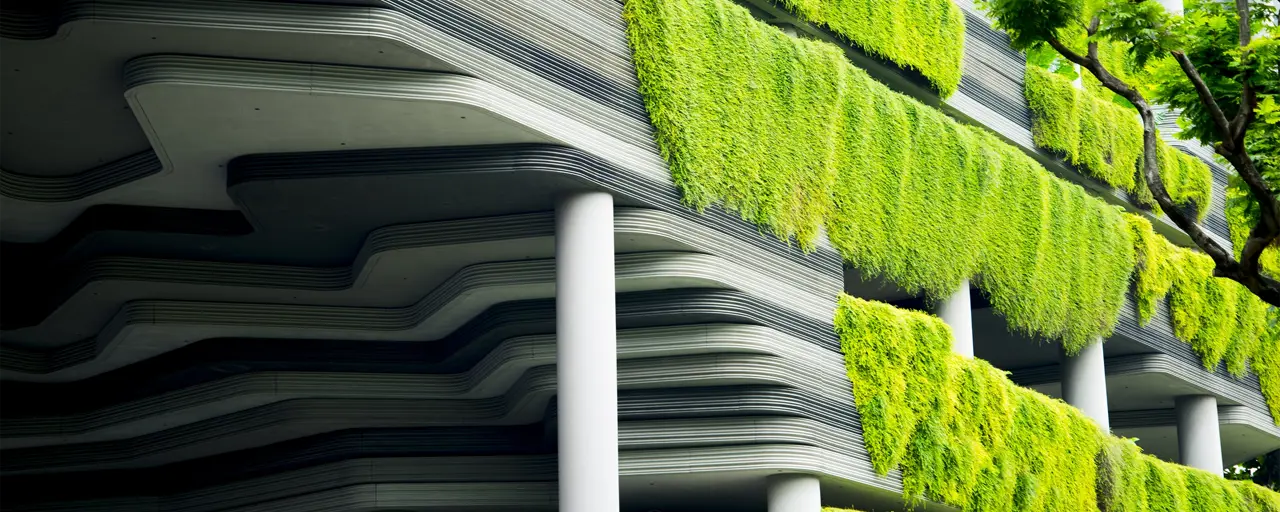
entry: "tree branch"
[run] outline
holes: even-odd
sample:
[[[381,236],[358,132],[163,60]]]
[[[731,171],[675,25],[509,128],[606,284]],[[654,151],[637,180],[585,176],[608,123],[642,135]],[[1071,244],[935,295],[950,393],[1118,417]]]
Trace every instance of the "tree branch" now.
[[[1230,124],[1232,143],[1238,146],[1242,146],[1247,127],[1254,121],[1257,97],[1251,83],[1253,73],[1251,68],[1247,67],[1241,77],[1242,90],[1239,110]],[[1241,48],[1247,48],[1251,41],[1251,21],[1249,15],[1249,0],[1236,0],[1236,9],[1238,17],[1238,41]],[[1240,59],[1244,60],[1250,58],[1247,51]]]
[[[1265,302],[1280,308],[1280,282],[1261,273],[1258,262],[1261,252],[1280,235],[1280,207],[1275,196],[1270,193],[1248,155],[1243,142],[1245,133],[1253,118],[1255,95],[1246,80],[1240,111],[1232,122],[1228,120],[1192,62],[1182,51],[1171,51],[1172,55],[1193,85],[1202,104],[1211,116],[1215,128],[1224,142],[1216,144],[1215,151],[1226,158],[1243,178],[1262,206],[1261,220],[1253,230],[1242,251],[1242,261],[1237,261],[1231,252],[1216,242],[1192,217],[1185,214],[1173,202],[1159,173],[1156,127],[1153,110],[1139,91],[1110,73],[1098,59],[1096,42],[1091,42],[1085,56],[1069,48],[1055,37],[1049,36],[1044,40],[1067,60],[1091,72],[1106,88],[1128,100],[1140,112],[1143,128],[1143,151],[1142,174],[1155,200],[1172,222],[1191,238],[1192,242],[1215,262],[1214,276],[1231,279],[1243,285]],[[1237,10],[1244,9],[1242,18],[1247,20],[1248,0],[1236,0]],[[1241,27],[1241,45],[1248,45],[1249,27]],[[1097,31],[1098,20],[1095,16],[1087,29],[1091,36]]]
[[[1258,261],[1264,249],[1273,243],[1280,234],[1280,201],[1272,194],[1252,160],[1243,148],[1238,153],[1222,155],[1230,162],[1247,186],[1259,205],[1260,212],[1258,224],[1252,229],[1241,250],[1240,263],[1245,272],[1258,272],[1260,269]]]
[[[1185,53],[1180,50],[1174,50],[1170,52],[1193,85],[1199,98],[1213,120],[1216,129],[1223,140],[1223,144],[1234,146],[1230,125],[1226,117],[1201,76]]]
[[[1251,34],[1251,21],[1249,13],[1249,0],[1235,0],[1237,14],[1239,18],[1238,24],[1239,47],[1245,47],[1250,44]]]

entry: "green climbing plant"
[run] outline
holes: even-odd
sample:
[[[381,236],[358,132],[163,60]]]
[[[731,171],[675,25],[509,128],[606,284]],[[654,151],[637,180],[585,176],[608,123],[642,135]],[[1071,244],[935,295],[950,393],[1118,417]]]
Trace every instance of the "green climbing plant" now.
[[[624,8],[642,92],[656,130],[659,146],[688,205],[701,209],[718,203],[780,236],[811,249],[822,228],[847,262],[886,277],[908,290],[940,298],[956,289],[963,280],[972,278],[1014,329],[1036,336],[1063,340],[1073,351],[1112,331],[1132,268],[1132,243],[1119,212],[1075,186],[1052,176],[1031,158],[982,130],[959,124],[942,113],[892,91],[849,63],[836,46],[792,37],[754,19],[745,9],[724,0],[629,0]]]
[[[1024,92],[1033,115],[1033,138],[1037,146],[1057,152],[1091,176],[1128,193],[1144,206],[1158,209],[1149,189],[1138,174],[1142,161],[1142,127],[1132,109],[1105,99],[1092,89],[1075,87],[1069,77],[1030,63],[1025,69]],[[1206,164],[1159,141],[1157,157],[1161,175],[1174,203],[1194,210],[1198,219],[1202,220],[1210,203],[1212,176]]]
[[[1133,441],[1109,436],[1073,407],[1011,383],[1003,373],[982,360],[962,358],[951,350],[952,336],[945,323],[929,315],[842,295],[837,304],[835,323],[873,468],[881,474],[900,467],[906,500],[927,499],[946,503],[967,511],[1209,511],[1280,511],[1280,495],[1248,482],[1225,480],[1214,474],[1163,462],[1142,453]]]
[[[1015,331],[1061,341],[1070,353],[1112,332],[1132,277],[1142,322],[1148,322],[1157,302],[1167,297],[1176,335],[1194,346],[1209,368],[1224,360],[1237,376],[1250,366],[1259,376],[1275,418],[1280,418],[1280,368],[1275,329],[1258,329],[1265,307],[1229,282],[1214,277],[1202,254],[1174,247],[1141,223],[1053,175],[1025,154],[983,130],[959,124],[938,111],[888,89],[851,64],[836,46],[787,36],[727,0],[628,0],[624,11],[644,99],[656,129],[658,145],[689,205],[700,209],[720,204],[785,239],[811,250],[822,230],[847,262],[871,274],[884,276],[908,291],[938,298],[949,294],[966,279],[972,279]]]
[[[806,21],[829,29],[870,54],[893,62],[905,68],[918,70],[944,98],[956,91],[960,81],[965,29],[963,11],[951,0],[781,0],[780,3]]]

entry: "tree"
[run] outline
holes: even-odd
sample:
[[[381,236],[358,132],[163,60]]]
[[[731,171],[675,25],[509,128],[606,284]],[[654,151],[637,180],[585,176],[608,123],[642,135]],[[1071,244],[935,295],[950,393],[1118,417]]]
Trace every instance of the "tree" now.
[[[1037,51],[1049,46],[1067,61],[1086,71],[1103,86],[1136,108],[1143,127],[1143,160],[1140,172],[1160,209],[1215,263],[1215,276],[1236,280],[1270,305],[1280,307],[1280,283],[1274,269],[1266,270],[1260,261],[1264,250],[1280,248],[1280,96],[1280,42],[1275,9],[1267,4],[1236,0],[1233,4],[1211,0],[1187,0],[1184,16],[1172,16],[1154,0],[990,0],[984,5],[1000,28],[1009,33],[1014,48]],[[1181,110],[1182,136],[1192,137],[1211,147],[1235,171],[1233,199],[1244,202],[1232,211],[1247,215],[1253,226],[1234,254],[1217,243],[1196,222],[1194,217],[1175,206],[1161,178],[1157,160],[1157,124],[1151,100]],[[1113,50],[1118,45],[1127,49],[1121,62],[1105,57],[1115,52],[1099,52],[1100,45]]]
[[[1234,480],[1249,480],[1256,484],[1274,490],[1280,491],[1280,450],[1276,450],[1224,470],[1224,477]]]

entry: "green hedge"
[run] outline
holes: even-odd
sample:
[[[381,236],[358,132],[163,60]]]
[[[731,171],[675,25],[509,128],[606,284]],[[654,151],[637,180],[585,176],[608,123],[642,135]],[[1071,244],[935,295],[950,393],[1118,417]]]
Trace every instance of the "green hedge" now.
[[[1102,98],[1089,89],[1077,89],[1068,78],[1034,65],[1027,65],[1024,77],[1024,92],[1033,115],[1033,138],[1037,146],[1057,152],[1088,174],[1116,188],[1126,191],[1144,205],[1157,207],[1140,173],[1143,154],[1142,127],[1133,110]],[[1201,220],[1209,207],[1212,179],[1210,170],[1204,162],[1160,142],[1157,157],[1161,176],[1174,204],[1193,208]]]
[[[909,291],[940,297],[954,291],[965,278],[973,278],[1015,330],[1061,341],[1074,350],[1112,332],[1132,268],[1132,241],[1119,212],[1075,186],[1052,176],[1029,157],[982,130],[958,124],[944,114],[888,89],[848,62],[837,46],[789,37],[726,0],[628,0],[624,10],[643,95],[656,130],[659,146],[688,204],[699,209],[719,203],[804,248],[811,248],[822,227],[847,261],[873,274],[882,274]]]
[[[1102,509],[1108,511],[1280,511],[1280,495],[1247,482],[1229,481],[1210,473],[1163,462],[1144,454],[1131,441],[1110,437],[1073,407],[1011,383],[1001,371],[980,360],[961,357],[951,350],[952,337],[947,325],[933,316],[841,295],[834,318],[862,424],[865,444],[875,470],[883,474],[896,467],[902,470],[906,499],[926,498],[974,511],[1078,511]]]
[[[826,27],[872,55],[886,59],[907,68],[919,71],[943,97],[950,96],[957,88],[960,82],[965,28],[963,12],[951,0],[781,0],[780,3],[808,22]]]

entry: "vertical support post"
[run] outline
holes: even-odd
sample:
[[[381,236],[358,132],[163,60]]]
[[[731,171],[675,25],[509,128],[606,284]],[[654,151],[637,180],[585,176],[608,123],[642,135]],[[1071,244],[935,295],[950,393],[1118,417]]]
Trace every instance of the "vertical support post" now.
[[[616,512],[620,509],[619,480],[615,286],[613,204],[612,196],[603,192],[581,192],[562,198],[556,206],[556,321],[557,343],[559,479],[559,510],[563,512]]]
[[[950,326],[954,337],[953,350],[957,353],[970,358],[974,356],[971,302],[969,292],[970,282],[966,279],[961,284],[958,290],[937,304],[936,311],[937,316]]]
[[[772,475],[767,478],[768,512],[817,512],[821,510],[821,499],[820,484],[818,478],[814,475],[794,473],[795,474],[780,474]]]
[[[1105,431],[1110,432],[1109,416],[1103,340],[1099,338],[1073,356],[1062,352],[1062,394],[1064,401],[1082,411],[1087,416],[1091,418]]]
[[[1175,397],[1175,405],[1180,462],[1184,465],[1220,474],[1223,468],[1219,423],[1216,397],[1209,395],[1187,395]]]

